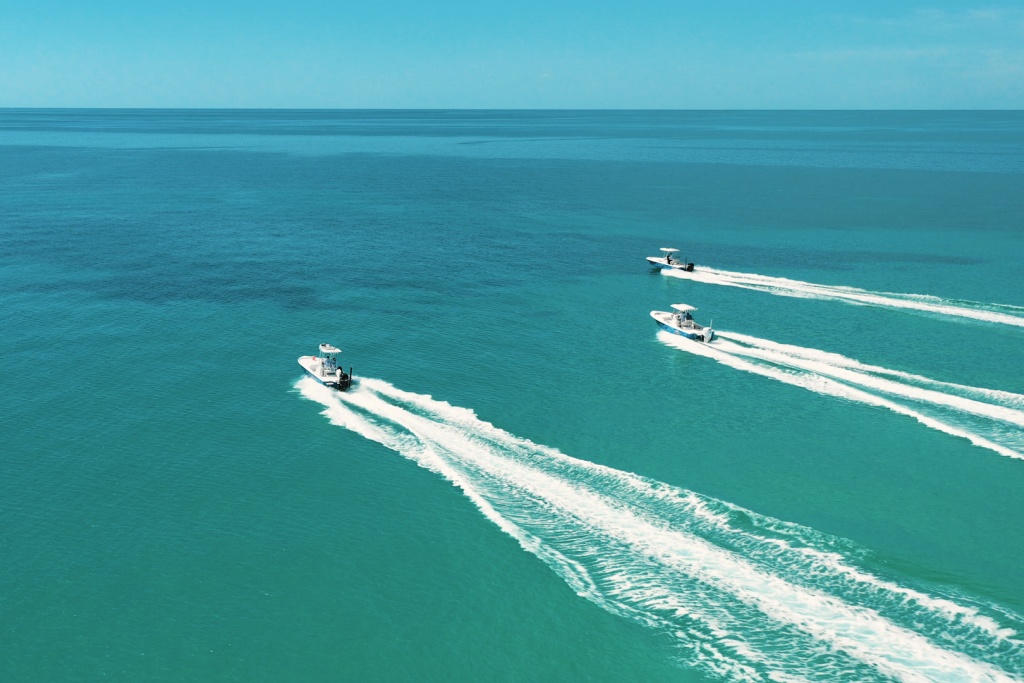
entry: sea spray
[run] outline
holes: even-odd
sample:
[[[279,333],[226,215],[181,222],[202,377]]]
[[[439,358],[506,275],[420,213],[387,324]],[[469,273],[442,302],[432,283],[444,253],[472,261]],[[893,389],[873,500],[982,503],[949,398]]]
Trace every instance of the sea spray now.
[[[479,419],[472,411],[398,389],[381,380],[365,379],[355,391],[339,395],[306,378],[297,384],[304,396],[323,405],[331,421],[381,443],[454,482],[490,520],[553,568],[578,594],[617,614],[669,635],[677,644],[682,661],[729,680],[883,681],[1019,681],[1024,659],[1016,631],[1023,623],[1015,615],[976,604],[954,594],[901,585],[856,565],[859,551],[852,543],[746,510],[689,491],[571,457],[510,434]]]
[[[718,337],[733,340],[749,346],[772,350],[795,357],[821,361],[837,367],[849,368],[869,373],[898,377],[910,383],[938,389],[954,395],[959,395],[1022,411],[1024,411],[1024,395],[1011,392],[975,387],[936,380],[915,374],[868,364],[834,353],[766,340],[739,333],[716,331]]]
[[[752,345],[744,346],[730,341],[738,336],[724,331],[720,340],[707,344],[693,342],[665,332],[658,332],[658,339],[664,344],[697,355],[708,357],[730,367],[773,379],[818,393],[887,409],[912,418],[927,426],[950,435],[965,438],[977,446],[989,449],[1008,457],[1024,459],[1024,413],[1007,405],[985,402],[952,394],[953,388],[984,397],[989,390],[945,383],[950,393],[876,377],[872,372],[851,370],[857,362],[841,356],[811,349],[787,353],[773,351],[769,343],[757,346],[753,337],[743,337]],[[1007,392],[988,392],[989,397],[1012,405],[1016,404],[1018,395]],[[932,382],[935,387],[942,387],[944,383]],[[895,370],[886,373],[896,375]]]
[[[825,285],[769,276],[720,270],[699,266],[692,272],[664,269],[660,272],[667,276],[710,284],[729,286],[765,292],[776,295],[803,298],[838,300],[853,304],[919,311],[995,323],[1024,327],[1024,307],[948,299],[925,295],[876,292],[850,287]]]

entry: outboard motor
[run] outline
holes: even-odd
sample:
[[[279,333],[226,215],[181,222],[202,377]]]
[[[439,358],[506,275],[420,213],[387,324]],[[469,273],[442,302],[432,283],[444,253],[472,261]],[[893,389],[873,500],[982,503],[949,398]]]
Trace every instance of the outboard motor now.
[[[685,268],[686,272],[693,272],[694,268],[694,263],[687,263]]]
[[[709,327],[704,329],[703,337],[705,342],[711,342],[714,338],[714,330]]]

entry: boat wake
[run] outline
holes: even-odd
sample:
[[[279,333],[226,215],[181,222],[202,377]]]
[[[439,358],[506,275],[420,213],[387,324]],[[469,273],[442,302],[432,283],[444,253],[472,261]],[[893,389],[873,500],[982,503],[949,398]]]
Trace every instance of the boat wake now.
[[[758,374],[819,393],[885,408],[914,418],[925,425],[951,435],[968,439],[975,445],[990,449],[1005,456],[1024,459],[1024,395],[937,381],[918,375],[865,364],[838,354],[773,342],[737,333],[716,331],[716,340],[709,344],[698,344],[664,332],[658,332],[658,339],[669,346],[707,357],[734,368]]]
[[[510,434],[478,418],[472,411],[399,389],[381,380],[363,379],[355,390],[341,395],[305,378],[296,385],[304,397],[322,404],[329,420],[384,445],[453,482],[491,521],[551,567],[577,593],[609,611],[660,632],[677,647],[680,659],[718,679],[753,681],[1020,681],[1024,668],[1024,643],[1016,635],[1024,620],[994,605],[979,604],[955,593],[904,585],[857,566],[864,552],[851,543],[669,485],[574,458]]]
[[[711,284],[730,286],[771,293],[775,295],[845,301],[852,304],[905,309],[1024,327],[1024,307],[949,299],[925,295],[876,292],[850,287],[822,285],[795,280],[760,275],[717,270],[701,266],[690,272],[664,269],[659,272],[667,276]]]

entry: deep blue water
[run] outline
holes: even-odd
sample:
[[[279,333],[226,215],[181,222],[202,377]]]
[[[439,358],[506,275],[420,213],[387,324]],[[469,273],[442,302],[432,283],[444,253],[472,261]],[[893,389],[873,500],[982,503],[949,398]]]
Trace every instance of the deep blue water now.
[[[0,296],[3,300],[0,486],[0,678],[12,681],[389,681],[914,680],[1012,680],[1024,677],[1024,427],[1024,114],[1013,112],[458,112],[2,110],[0,114]],[[318,392],[294,361],[321,342],[338,344],[364,384],[345,398]],[[648,312],[687,302],[724,337],[709,347],[679,346],[660,336]],[[665,277],[643,261],[662,247],[680,247],[703,278]]]

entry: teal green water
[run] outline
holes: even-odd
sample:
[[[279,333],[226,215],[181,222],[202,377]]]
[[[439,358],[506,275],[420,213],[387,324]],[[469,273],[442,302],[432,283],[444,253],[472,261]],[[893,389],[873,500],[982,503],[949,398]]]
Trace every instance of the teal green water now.
[[[1016,680],[1024,674],[1024,308],[1024,116],[1018,113],[322,112],[0,110],[0,278],[3,315],[0,483],[0,676],[4,681],[393,681]],[[348,396],[332,396],[303,379],[295,358],[314,353],[318,342],[337,343],[363,383]],[[686,301],[723,336],[705,348],[660,337],[648,312]],[[643,258],[676,246],[699,267],[690,279],[653,273]]]

